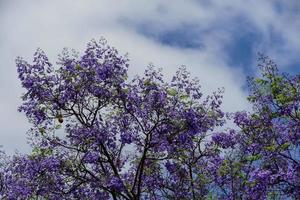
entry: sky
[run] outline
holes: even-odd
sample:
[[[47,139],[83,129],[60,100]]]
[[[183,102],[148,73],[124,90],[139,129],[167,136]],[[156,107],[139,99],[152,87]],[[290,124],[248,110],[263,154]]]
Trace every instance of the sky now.
[[[92,39],[106,38],[109,44],[115,47],[123,54],[128,53],[130,60],[129,76],[143,73],[144,69],[151,63],[158,67],[162,67],[166,77],[170,78],[179,66],[186,65],[192,76],[199,78],[204,93],[209,94],[221,87],[225,87],[223,110],[230,112],[241,110],[249,110],[250,106],[246,100],[248,93],[246,85],[246,77],[258,74],[257,62],[257,53],[259,52],[269,56],[276,62],[281,70],[294,74],[300,73],[300,0],[294,0],[178,0],[55,0],[49,1],[39,0],[0,0],[0,145],[9,155],[17,151],[24,153],[29,152],[30,149],[26,139],[26,132],[31,126],[23,113],[18,113],[17,109],[21,102],[20,97],[24,91],[21,87],[17,75],[15,63],[15,57],[20,56],[32,63],[33,54],[38,47],[43,49],[54,64],[57,60],[57,55],[66,47],[80,51],[84,51],[86,43]]]

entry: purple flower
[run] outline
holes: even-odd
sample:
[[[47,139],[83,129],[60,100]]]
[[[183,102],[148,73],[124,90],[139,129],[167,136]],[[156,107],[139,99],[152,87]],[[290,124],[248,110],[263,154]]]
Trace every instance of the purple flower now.
[[[230,133],[215,133],[212,137],[212,141],[223,148],[227,148],[232,147],[236,144],[236,141],[234,136],[232,132]]]

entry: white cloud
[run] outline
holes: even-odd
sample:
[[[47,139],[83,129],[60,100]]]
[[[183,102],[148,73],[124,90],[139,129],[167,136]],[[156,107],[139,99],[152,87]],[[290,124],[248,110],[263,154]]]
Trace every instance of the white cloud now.
[[[34,50],[39,47],[45,50],[54,64],[57,54],[65,47],[83,50],[86,44],[90,39],[104,37],[114,46],[122,52],[128,52],[131,60],[130,74],[141,73],[151,61],[158,67],[163,67],[165,73],[168,77],[182,64],[187,65],[193,76],[200,77],[205,93],[209,93],[220,87],[225,87],[224,108],[229,111],[244,109],[250,109],[245,99],[246,94],[242,89],[246,77],[242,68],[236,69],[226,63],[227,53],[224,49],[224,45],[234,41],[231,34],[232,29],[228,26],[233,18],[239,16],[244,16],[263,33],[266,42],[261,45],[269,45],[267,40],[270,26],[281,33],[285,41],[284,48],[288,50],[295,49],[299,52],[299,41],[297,37],[299,30],[299,20],[291,20],[292,16],[286,12],[278,13],[269,1],[191,1],[169,0],[162,1],[156,0],[149,1],[137,0],[111,1],[107,0],[95,1],[97,0],[75,1],[68,0],[60,1],[26,1],[2,1],[0,5],[0,25],[1,29],[0,36],[0,116],[1,126],[0,131],[1,143],[10,154],[16,148],[22,151],[27,151],[25,135],[26,130],[29,126],[23,114],[15,112],[20,102],[19,98],[22,92],[17,76],[14,61],[15,57],[20,55],[31,61]],[[190,24],[195,25],[202,34],[198,37],[204,44],[204,48],[198,49],[184,49],[164,45],[139,33],[136,26],[150,23],[154,33],[169,30],[173,30],[183,25]],[[274,54],[280,57],[275,45]],[[239,27],[233,27],[235,31]]]

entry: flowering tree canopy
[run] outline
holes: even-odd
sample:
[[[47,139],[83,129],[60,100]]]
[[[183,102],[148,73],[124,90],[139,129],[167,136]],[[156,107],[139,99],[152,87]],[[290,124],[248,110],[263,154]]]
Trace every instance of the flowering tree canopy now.
[[[253,105],[253,113],[239,112],[228,115],[238,127],[229,129],[225,129],[226,115],[221,109],[222,89],[209,96],[203,96],[197,79],[191,78],[185,67],[180,67],[171,80],[167,83],[160,70],[150,65],[145,71],[143,76],[137,76],[131,80],[127,80],[128,56],[121,56],[116,49],[109,46],[105,40],[96,41],[92,40],[81,57],[66,50],[60,55],[57,68],[52,65],[42,50],[38,49],[34,56],[33,65],[20,58],[16,60],[20,80],[26,91],[22,97],[23,103],[18,110],[25,113],[32,125],[29,134],[33,152],[28,155],[16,155],[11,158],[4,158],[0,165],[0,197],[11,200],[20,199],[122,199],[130,200],[149,199],[263,199],[293,198],[300,198],[300,160],[299,156],[300,128],[300,77],[279,74],[274,64],[266,58],[261,59],[262,79],[249,79],[251,92],[249,100]]]

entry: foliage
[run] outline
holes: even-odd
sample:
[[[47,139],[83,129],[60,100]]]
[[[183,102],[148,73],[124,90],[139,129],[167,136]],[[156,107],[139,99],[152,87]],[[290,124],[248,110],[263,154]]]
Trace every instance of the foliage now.
[[[57,68],[53,67],[42,50],[38,49],[34,56],[33,65],[20,58],[16,61],[20,80],[26,91],[22,97],[23,103],[18,110],[24,112],[33,126],[30,132],[33,149],[31,155],[18,155],[1,162],[0,196],[4,199],[125,199],[131,200],[146,199],[257,199],[300,198],[300,161],[299,154],[300,120],[299,104],[300,92],[300,76],[293,77],[279,74],[276,67],[268,58],[261,57],[262,79],[249,79],[251,92],[249,100],[253,105],[253,113],[239,112],[233,114],[232,119],[239,128],[218,132],[226,121],[225,115],[220,108],[223,91],[216,92],[204,98],[197,80],[191,78],[185,67],[180,67],[170,82],[166,82],[160,70],[150,65],[142,77],[138,76],[131,80],[127,80],[128,57],[119,55],[117,50],[109,46],[105,40],[99,41],[90,41],[82,57],[70,54],[66,49],[60,56]]]

